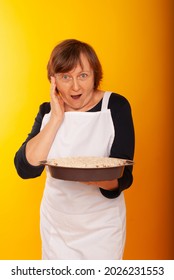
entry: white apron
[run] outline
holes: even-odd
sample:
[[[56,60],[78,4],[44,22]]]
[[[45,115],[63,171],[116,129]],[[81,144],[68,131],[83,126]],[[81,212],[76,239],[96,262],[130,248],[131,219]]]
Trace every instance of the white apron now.
[[[71,260],[74,259],[78,260],[107,259],[111,260],[122,258],[125,241],[125,226],[126,214],[124,197],[123,193],[117,198],[113,199],[109,199],[103,196],[98,187],[84,184],[79,182],[66,181],[52,178],[49,171],[46,167],[47,175],[45,188],[42,200],[40,213],[41,219],[42,259],[58,259],[63,260],[67,259]],[[98,112],[65,112],[65,116],[61,126],[59,129],[48,155],[48,159],[60,157],[75,156],[109,156],[115,133],[110,111],[108,108],[108,102],[111,92],[105,92],[102,103],[102,109]],[[50,113],[44,116],[41,129],[45,126],[50,117]]]

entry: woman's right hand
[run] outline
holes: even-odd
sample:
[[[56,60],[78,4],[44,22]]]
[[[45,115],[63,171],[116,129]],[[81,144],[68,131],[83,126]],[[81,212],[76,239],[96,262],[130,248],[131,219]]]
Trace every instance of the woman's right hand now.
[[[38,166],[40,161],[46,159],[50,150],[51,146],[53,142],[57,132],[63,120],[64,114],[64,103],[62,99],[56,91],[56,87],[55,78],[51,76],[51,89],[50,93],[51,115],[50,120],[44,127],[36,136],[29,140],[26,146],[26,157],[29,163],[34,166]]]
[[[60,124],[63,121],[65,109],[64,111],[64,102],[60,95],[56,90],[56,84],[55,77],[51,76],[51,86],[50,95],[51,113],[51,119],[58,121]]]

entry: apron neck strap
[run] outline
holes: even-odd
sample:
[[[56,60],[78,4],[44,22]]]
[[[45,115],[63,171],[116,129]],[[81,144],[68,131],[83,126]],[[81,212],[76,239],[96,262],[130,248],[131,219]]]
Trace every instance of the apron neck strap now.
[[[101,111],[106,110],[107,110],[110,96],[112,92],[106,91],[104,94],[103,98],[102,103]]]

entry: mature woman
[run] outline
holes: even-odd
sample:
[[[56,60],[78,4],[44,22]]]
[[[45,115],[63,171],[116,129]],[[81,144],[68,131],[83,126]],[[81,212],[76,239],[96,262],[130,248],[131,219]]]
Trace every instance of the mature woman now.
[[[15,164],[18,174],[23,178],[33,178],[41,175],[44,167],[39,165],[40,160],[62,157],[87,156],[124,158],[133,160],[134,148],[134,131],[130,105],[124,96],[107,91],[99,90],[99,85],[102,78],[102,68],[98,58],[92,47],[83,42],[73,39],[63,41],[53,49],[47,67],[49,79],[51,83],[50,103],[43,103],[35,120],[32,130],[18,151],[15,156]],[[123,177],[111,181],[93,182],[87,183],[67,181],[52,178],[48,170],[42,202],[40,215],[41,219],[42,259],[122,259],[125,241],[126,213],[123,191],[131,186],[133,179],[131,166],[125,166]]]

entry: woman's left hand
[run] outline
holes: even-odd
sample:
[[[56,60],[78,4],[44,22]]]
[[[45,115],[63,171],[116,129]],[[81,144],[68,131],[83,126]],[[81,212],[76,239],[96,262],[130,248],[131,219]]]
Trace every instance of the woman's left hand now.
[[[95,181],[85,182],[81,182],[87,185],[91,185],[107,190],[111,191],[117,189],[118,187],[118,180],[116,179],[108,181]]]

